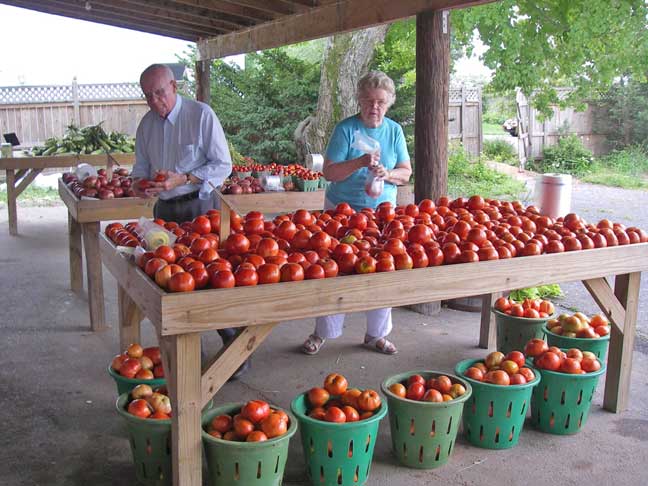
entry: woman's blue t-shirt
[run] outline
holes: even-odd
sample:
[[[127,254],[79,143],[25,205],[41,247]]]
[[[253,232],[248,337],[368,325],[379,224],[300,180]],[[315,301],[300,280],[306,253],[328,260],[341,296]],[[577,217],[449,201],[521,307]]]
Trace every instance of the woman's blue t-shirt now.
[[[381,150],[380,162],[388,170],[394,169],[397,164],[410,160],[403,131],[399,124],[388,118],[384,118],[382,124],[376,128],[367,128],[357,114],[341,121],[334,129],[326,151],[326,158],[334,163],[342,162],[362,156],[364,152],[351,148],[354,141],[354,132],[358,130],[365,135],[377,140],[380,144]],[[382,202],[387,201],[395,204],[397,190],[396,185],[385,181],[383,193],[377,198],[373,198],[366,194],[364,186],[368,169],[364,166],[342,181],[332,182],[327,189],[326,198],[335,205],[345,201],[358,211],[365,207],[374,208]]]

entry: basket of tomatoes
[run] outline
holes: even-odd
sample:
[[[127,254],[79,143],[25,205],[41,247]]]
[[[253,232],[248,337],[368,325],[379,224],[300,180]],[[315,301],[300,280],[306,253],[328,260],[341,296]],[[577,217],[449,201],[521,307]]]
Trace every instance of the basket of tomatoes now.
[[[506,449],[517,445],[524,424],[533,389],[540,383],[540,375],[526,364],[526,355],[520,351],[514,350],[507,354],[497,351],[488,354],[484,360],[474,359],[463,360],[456,365],[455,370],[456,374],[469,382],[472,387],[472,395],[464,404],[463,419],[464,434],[472,445],[490,449]]]
[[[293,414],[276,407],[272,407],[264,400],[252,400],[245,403],[228,403],[203,412],[202,419],[202,438],[208,465],[210,486],[271,486],[281,484],[288,455],[289,441],[297,429],[297,422]]]
[[[147,384],[153,387],[159,387],[166,384],[159,346],[143,348],[139,343],[131,343],[123,353],[115,356],[108,367],[108,373],[114,380],[117,386],[118,395],[130,392],[133,388],[139,384]]]
[[[393,453],[404,466],[425,469],[435,468],[446,464],[454,447],[464,407],[464,403],[471,395],[473,389],[467,381],[456,376],[432,371],[412,371],[391,376],[383,381],[381,388],[388,401],[391,437]]]
[[[367,389],[349,388],[346,378],[336,373],[331,373],[325,379],[323,387],[315,387],[297,396],[291,404],[291,409],[298,420],[307,470],[312,485],[324,486],[360,486],[366,484],[369,474],[380,421],[387,413],[387,405],[375,390]]]
[[[171,403],[164,387],[154,389],[145,383],[136,386],[129,392],[124,393],[119,396],[116,403],[117,412],[124,419],[134,461],[137,481],[141,484],[148,486],[161,486],[173,484],[171,452],[169,445],[171,438]]]
[[[595,354],[598,359],[605,363],[609,343],[611,326],[609,322],[604,316],[597,314],[590,318],[581,312],[577,312],[571,315],[567,314],[561,314],[555,319],[548,320],[544,329],[546,336],[547,345],[567,349],[576,348],[582,351],[589,351]]]
[[[521,302],[516,302],[505,297],[500,297],[496,301],[492,310],[495,316],[497,331],[497,350],[506,354],[511,351],[522,349],[530,339],[543,337],[543,329],[548,320],[552,318],[555,313],[554,305],[548,300],[536,299],[525,299]]]
[[[538,429],[544,432],[560,435],[568,435],[578,433],[586,423],[595,391],[600,377],[607,369],[593,352],[573,348],[566,350],[540,343],[535,343],[535,348],[531,350],[532,342],[529,347],[534,366],[541,375],[542,383],[533,392],[531,403],[531,423]]]

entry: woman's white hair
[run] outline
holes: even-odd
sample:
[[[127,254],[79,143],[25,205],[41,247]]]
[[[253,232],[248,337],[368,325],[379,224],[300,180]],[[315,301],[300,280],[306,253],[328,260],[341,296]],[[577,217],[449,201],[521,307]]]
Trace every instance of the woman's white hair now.
[[[388,94],[390,99],[389,102],[389,106],[392,106],[396,99],[395,85],[392,79],[383,72],[375,70],[377,71],[370,71],[359,80],[357,86],[357,92],[358,98],[361,98],[366,91],[372,89],[384,89]]]

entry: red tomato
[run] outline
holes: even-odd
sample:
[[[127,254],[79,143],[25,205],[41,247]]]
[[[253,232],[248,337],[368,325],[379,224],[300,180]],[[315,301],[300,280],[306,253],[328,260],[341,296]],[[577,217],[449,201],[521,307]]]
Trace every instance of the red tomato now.
[[[483,381],[484,376],[484,372],[480,369],[476,367],[472,366],[471,366],[464,372],[464,376],[465,376],[472,379],[476,381]]]
[[[423,396],[425,392],[425,385],[419,382],[415,382],[408,385],[406,393],[406,398],[413,400],[420,400]]]
[[[313,407],[322,407],[329,401],[330,395],[328,391],[324,388],[318,387],[314,387],[309,390],[307,396],[309,404]]]
[[[489,371],[485,374],[484,378],[484,382],[498,385],[507,386],[510,384],[510,379],[509,374],[502,370],[492,370],[494,371]]]
[[[278,265],[271,263],[266,263],[261,265],[257,268],[258,280],[258,284],[265,284],[276,283],[280,282],[280,268]]]
[[[332,395],[338,396],[344,394],[347,389],[348,385],[348,381],[344,376],[337,373],[331,373],[324,379],[324,388]]]
[[[437,390],[432,388],[431,388],[427,390],[426,390],[422,398],[421,399],[422,401],[433,402],[442,402],[443,400],[443,394]]]
[[[304,280],[305,276],[303,267],[298,263],[288,262],[280,267],[280,278],[281,282],[294,281],[300,281]]]
[[[154,250],[154,256],[157,258],[161,258],[168,263],[175,263],[176,259],[176,255],[172,247],[166,245],[162,245]]]
[[[548,346],[546,342],[542,339],[537,338],[533,338],[526,344],[524,350],[524,354],[529,357],[537,357],[548,350]]]
[[[519,366],[517,367],[521,368],[524,366],[526,358],[522,352],[515,350],[514,350],[510,352],[505,356],[505,360],[509,360],[514,362]]]
[[[268,403],[262,400],[251,400],[246,403],[241,410],[241,415],[255,424],[259,423],[263,420],[270,415],[270,408]]]
[[[237,286],[254,286],[258,284],[258,275],[257,271],[253,268],[244,267],[243,265],[240,265],[234,273],[235,281]]]
[[[326,411],[324,419],[325,421],[337,423],[342,423],[346,422],[346,416],[343,410],[336,406],[330,406]]]
[[[219,432],[223,434],[231,429],[233,424],[232,421],[232,417],[228,415],[224,414],[225,415],[219,415],[213,418],[210,424],[210,428]]]
[[[128,412],[133,415],[142,418],[148,418],[153,412],[151,407],[146,400],[142,399],[137,399],[130,402],[127,408]]]
[[[354,407],[350,406],[344,406],[343,405],[342,410],[346,417],[346,422],[353,422],[358,421],[360,420],[360,416],[358,412]]]
[[[229,235],[224,244],[224,249],[230,254],[237,255],[241,255],[248,252],[250,247],[250,240],[244,235],[240,233],[235,233]]]
[[[381,399],[377,392],[370,389],[368,389],[363,391],[357,399],[358,407],[361,411],[369,411],[373,412],[381,406]]]
[[[390,391],[395,395],[401,398],[405,398],[406,396],[407,389],[406,388],[403,384],[399,383],[393,383],[389,388]]]

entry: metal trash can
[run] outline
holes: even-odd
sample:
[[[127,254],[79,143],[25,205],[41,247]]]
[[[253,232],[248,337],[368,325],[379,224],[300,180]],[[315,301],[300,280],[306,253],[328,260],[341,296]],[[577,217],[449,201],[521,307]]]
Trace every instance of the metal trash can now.
[[[540,213],[553,218],[564,216],[570,212],[572,191],[572,176],[567,174],[545,173],[547,174],[541,174],[537,180],[536,195],[538,193]]]

